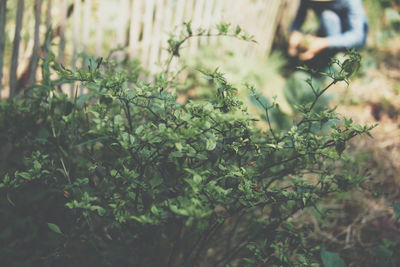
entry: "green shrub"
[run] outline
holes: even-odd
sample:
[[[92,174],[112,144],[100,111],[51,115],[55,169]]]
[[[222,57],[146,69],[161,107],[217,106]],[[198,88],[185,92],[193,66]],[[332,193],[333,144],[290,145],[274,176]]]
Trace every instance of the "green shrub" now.
[[[295,224],[291,218],[298,211],[315,205],[320,198],[332,192],[344,190],[362,180],[335,169],[335,164],[345,148],[346,141],[357,135],[367,134],[371,127],[356,125],[349,119],[341,119],[332,108],[321,108],[315,113],[314,108],[321,95],[333,84],[346,80],[353,73],[348,64],[358,64],[359,57],[351,55],[339,72],[325,74],[333,81],[325,88],[312,88],[314,97],[310,103],[298,106],[299,113],[288,132],[271,127],[268,131],[263,131],[256,126],[257,119],[247,112],[241,101],[236,96],[236,91],[218,70],[203,75],[219,88],[208,101],[190,102],[184,105],[176,102],[175,85],[167,68],[150,82],[140,81],[138,71],[121,70],[115,63],[91,59],[87,68],[74,71],[60,67],[52,61],[52,56],[43,61],[43,83],[29,90],[23,99],[3,101],[0,106],[0,145],[7,156],[2,159],[0,174],[0,257],[4,266],[254,266],[304,266],[319,262],[319,247],[310,247],[304,239],[310,226]],[[78,82],[90,92],[70,99],[57,89],[61,84]],[[185,35],[169,39],[171,58],[179,55],[179,48],[185,39],[197,35],[207,35],[207,32],[193,33],[189,23]],[[232,29],[226,24],[219,26],[219,34],[249,39],[239,28]],[[338,119],[324,135],[320,130],[331,119]],[[267,121],[272,106],[264,106]],[[58,73],[57,79],[49,79],[52,72]],[[255,100],[260,96],[254,91]]]

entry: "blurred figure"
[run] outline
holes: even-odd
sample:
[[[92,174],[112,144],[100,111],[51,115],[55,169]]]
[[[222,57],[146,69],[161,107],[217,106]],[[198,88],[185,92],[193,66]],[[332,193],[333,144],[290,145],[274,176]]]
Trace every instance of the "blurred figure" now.
[[[362,4],[362,0],[301,0],[300,5],[291,27],[291,33],[289,37],[289,44],[288,53],[291,57],[289,61],[289,70],[283,90],[286,100],[295,113],[297,110],[297,106],[312,102],[315,98],[315,93],[310,89],[310,85],[306,81],[312,76],[312,84],[314,88],[323,88],[327,77],[318,73],[325,72],[329,66],[330,60],[336,53],[347,49],[360,48],[365,45],[368,26],[365,12]],[[313,10],[319,20],[319,29],[315,35],[305,34],[301,32],[301,28],[306,18],[307,13],[309,9]],[[318,102],[314,108],[317,112],[327,107],[332,96],[331,94],[325,94],[319,98]],[[294,66],[299,66],[299,60],[302,61],[300,64],[320,72],[312,74],[299,70],[295,70]]]
[[[290,56],[297,57],[303,61],[316,60],[316,55],[326,55],[319,59],[325,61],[338,51],[346,49],[359,48],[365,45],[368,26],[364,9],[362,4],[362,0],[302,0],[292,25],[289,40],[289,47],[288,52]],[[317,36],[312,36],[304,35],[300,30],[306,18],[307,12],[309,8],[313,9],[320,21],[320,27]]]

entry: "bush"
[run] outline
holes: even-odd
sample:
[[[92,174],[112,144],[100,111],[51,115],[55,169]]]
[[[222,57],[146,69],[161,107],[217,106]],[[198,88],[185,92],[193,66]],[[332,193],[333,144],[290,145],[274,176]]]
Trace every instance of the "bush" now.
[[[325,88],[311,88],[315,98],[309,103],[298,106],[299,114],[288,131],[278,130],[269,122],[269,131],[263,131],[256,126],[257,119],[247,112],[241,101],[236,96],[236,91],[218,70],[203,75],[217,87],[211,100],[183,104],[176,103],[175,85],[167,68],[150,82],[140,81],[138,71],[126,71],[111,62],[91,59],[87,68],[74,71],[60,67],[52,61],[52,55],[43,61],[43,83],[28,90],[23,99],[3,101],[0,106],[0,145],[8,156],[3,158],[0,172],[1,256],[4,266],[248,266],[262,265],[269,266],[310,265],[320,261],[320,248],[308,246],[304,238],[309,227],[295,223],[292,218],[295,213],[305,208],[314,206],[320,198],[330,193],[345,190],[351,185],[361,182],[361,178],[336,169],[335,164],[345,148],[346,141],[357,135],[367,134],[371,127],[356,125],[349,119],[340,119],[334,109],[326,107],[315,112],[314,107],[320,97],[332,84],[346,80],[354,72],[349,66],[358,64],[360,58],[351,54],[338,72],[325,74],[333,81]],[[78,82],[90,92],[71,99],[57,89],[61,84]],[[193,33],[189,24],[184,35],[169,39],[171,58],[179,55],[179,47],[187,38],[205,33]],[[242,35],[240,28],[230,29],[229,25],[219,25],[219,34],[249,39],[247,35]],[[319,130],[334,118],[338,123],[330,123],[330,131],[324,134]],[[264,106],[267,120],[272,106]],[[50,73],[55,71],[59,76],[50,80]]]

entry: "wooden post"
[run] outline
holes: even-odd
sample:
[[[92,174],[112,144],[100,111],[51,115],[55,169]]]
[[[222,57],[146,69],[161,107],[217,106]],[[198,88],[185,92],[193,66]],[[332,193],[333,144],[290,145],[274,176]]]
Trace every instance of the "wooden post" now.
[[[4,58],[5,42],[5,33],[6,13],[6,4],[7,0],[0,0],[0,98],[1,100],[2,87],[3,67]]]
[[[41,19],[41,12],[42,0],[35,0],[34,8],[35,18],[34,38],[34,42],[31,60],[30,59],[29,75],[28,86],[33,85],[36,81],[36,76],[38,60],[39,40],[39,30]]]
[[[13,47],[11,63],[10,76],[10,97],[14,97],[16,94],[17,71],[18,64],[19,48],[21,36],[20,36],[22,25],[23,14],[24,8],[24,0],[18,0],[17,10],[16,21],[15,33],[13,43]]]

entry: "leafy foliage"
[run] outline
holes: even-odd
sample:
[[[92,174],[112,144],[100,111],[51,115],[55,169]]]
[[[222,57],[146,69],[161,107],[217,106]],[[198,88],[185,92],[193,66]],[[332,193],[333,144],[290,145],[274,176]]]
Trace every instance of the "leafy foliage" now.
[[[208,101],[190,102],[184,105],[176,102],[175,81],[171,78],[168,67],[173,57],[179,56],[179,48],[190,37],[208,35],[207,31],[193,31],[189,22],[182,34],[169,40],[171,56],[167,61],[165,71],[154,77],[153,82],[141,81],[137,72],[127,71],[106,60],[89,58],[87,69],[69,70],[54,63],[51,56],[43,61],[43,84],[31,88],[23,99],[3,101],[0,106],[0,142],[9,156],[2,161],[0,189],[1,237],[0,257],[7,266],[33,265],[58,266],[77,264],[81,266],[224,266],[228,265],[253,266],[259,264],[270,266],[309,265],[320,261],[317,247],[309,247],[304,237],[310,227],[296,224],[290,219],[297,211],[316,205],[320,198],[330,193],[345,190],[350,185],[360,183],[354,177],[336,169],[335,163],[341,156],[347,141],[357,135],[368,134],[372,127],[356,125],[349,119],[343,119],[335,113],[335,109],[326,107],[314,110],[319,98],[335,83],[347,80],[351,74],[342,63],[339,72],[326,73],[332,82],[325,88],[312,88],[314,99],[298,106],[298,114],[288,131],[277,129],[271,123],[267,133],[258,128],[255,123],[258,119],[249,114],[236,94],[236,90],[217,69],[204,75],[217,89]],[[88,89],[88,93],[70,98],[57,89],[61,84],[79,82],[80,86]],[[220,35],[231,35],[244,39],[251,39],[239,29],[224,23],[218,27]],[[259,101],[264,108],[267,120],[274,107]],[[321,130],[327,122],[333,119],[337,120],[325,134]],[[359,58],[351,55],[346,64],[358,64]],[[260,99],[255,89],[254,99]]]

